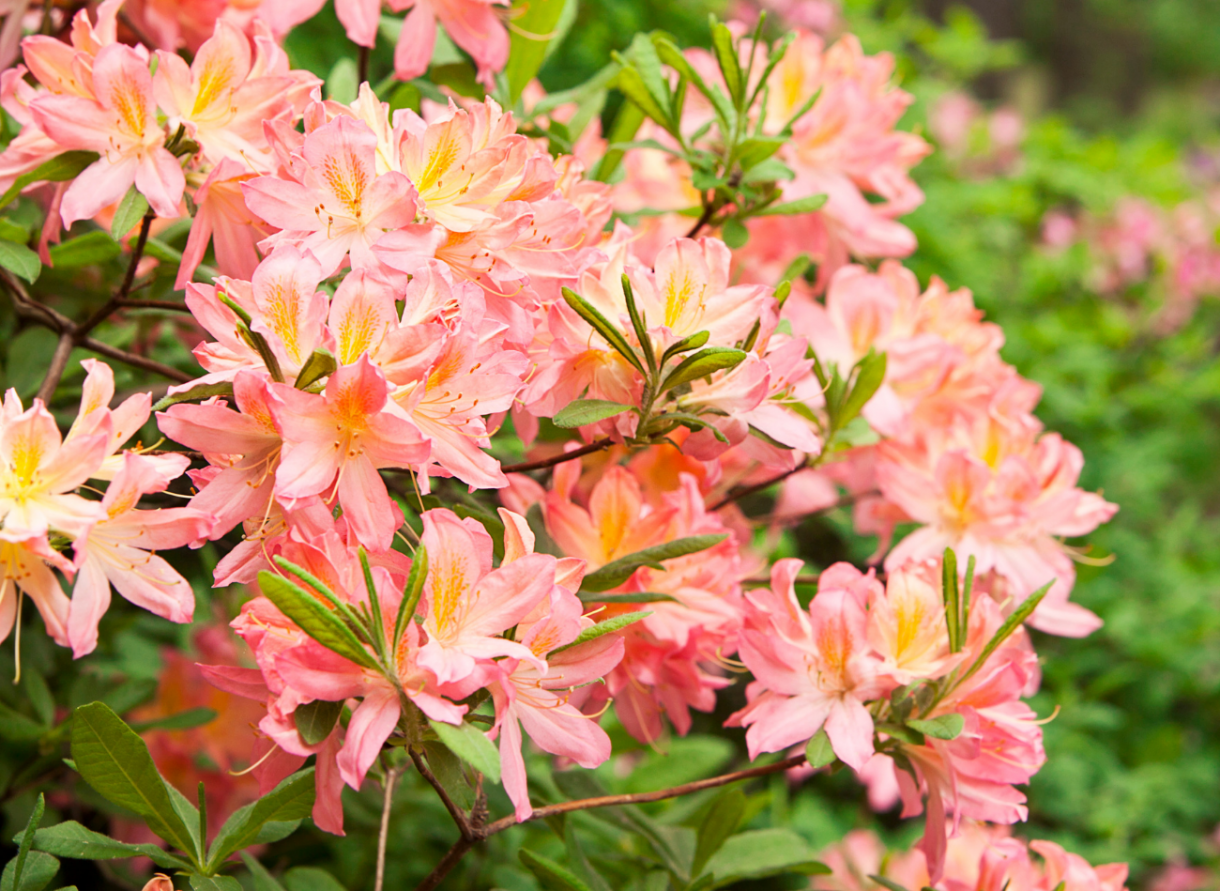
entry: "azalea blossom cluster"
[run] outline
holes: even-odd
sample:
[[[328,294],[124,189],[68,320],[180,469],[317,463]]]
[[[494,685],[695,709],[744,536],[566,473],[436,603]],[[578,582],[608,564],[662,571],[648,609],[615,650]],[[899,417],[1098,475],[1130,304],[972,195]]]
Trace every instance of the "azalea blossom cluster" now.
[[[967,822],[949,844],[944,875],[938,879],[931,875],[922,850],[889,851],[875,833],[855,829],[820,855],[833,873],[815,878],[812,886],[822,891],[864,891],[877,885],[870,877],[877,876],[904,889],[931,887],[951,891],[968,888],[983,891],[1053,891],[1059,887],[1067,891],[1124,891],[1128,865],[1117,863],[1094,866],[1055,843],[1042,840],[1025,841],[1011,836],[1007,828]]]

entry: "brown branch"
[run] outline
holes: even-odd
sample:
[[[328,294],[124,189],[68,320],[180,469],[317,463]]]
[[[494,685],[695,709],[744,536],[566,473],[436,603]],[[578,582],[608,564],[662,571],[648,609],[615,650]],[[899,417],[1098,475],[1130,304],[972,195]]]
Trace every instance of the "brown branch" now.
[[[384,784],[384,795],[383,806],[379,830],[374,891],[382,891],[384,883],[385,861],[394,788],[401,773],[401,768],[386,769]]]
[[[805,463],[801,463],[795,467],[777,476],[759,483],[742,488],[733,490],[708,510],[716,511],[735,501],[747,496],[764,490],[775,484],[780,482],[809,466]]]
[[[36,395],[44,404],[48,404],[67,366],[72,351],[75,345],[74,336],[69,332],[63,332],[59,336],[47,373]]]
[[[115,302],[117,306],[124,308],[144,308],[189,313],[192,311],[185,304],[176,302],[150,299],[117,299]]]
[[[702,214],[694,225],[685,236],[687,238],[693,238],[710,222],[716,211],[715,201],[705,204],[704,210]]]
[[[613,440],[609,438],[602,438],[579,448],[571,450],[550,458],[500,467],[503,473],[514,473],[530,471],[547,468],[603,450],[613,445]]]
[[[420,774],[435,790],[458,827],[462,838],[472,841],[477,840],[476,830],[472,825],[465,812],[452,800],[443,786],[435,776],[418,752],[413,749],[408,749],[411,758]]]
[[[777,762],[652,792],[602,796],[559,803],[538,808],[523,823],[571,812],[606,807],[655,802],[783,771],[804,764],[805,755],[801,754]],[[433,870],[417,887],[415,891],[433,891],[475,843],[519,824],[514,815],[496,821],[484,827],[472,826],[475,837],[469,839],[464,836],[455,843]]]
[[[151,359],[113,347],[91,338],[86,338],[79,344],[84,348],[98,354],[141,369],[153,372],[180,383],[186,383],[195,379],[193,375]]]
[[[358,69],[358,84],[364,84],[368,79],[370,55],[370,47],[360,45],[358,49],[358,59],[357,63]]]

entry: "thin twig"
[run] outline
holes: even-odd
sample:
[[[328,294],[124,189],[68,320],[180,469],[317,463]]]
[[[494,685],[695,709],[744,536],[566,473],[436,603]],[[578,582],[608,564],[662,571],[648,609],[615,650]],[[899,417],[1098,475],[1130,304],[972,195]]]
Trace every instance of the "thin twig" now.
[[[388,768],[385,773],[383,807],[379,832],[374,891],[382,891],[384,882],[385,864],[389,824],[391,815],[393,794],[396,783],[401,773],[401,768]]]
[[[190,309],[186,304],[173,301],[168,301],[149,299],[119,299],[115,301],[117,306],[124,308],[142,308],[191,313]]]
[[[420,754],[413,749],[409,749],[410,756],[420,774],[435,790],[458,827],[462,837],[471,840],[477,840],[476,830],[472,826],[465,812],[454,803],[443,786],[431,771]]]
[[[36,395],[44,404],[48,404],[67,366],[72,351],[75,345],[74,336],[69,332],[63,332],[59,336],[47,373]]]
[[[716,211],[715,201],[705,204],[703,213],[685,237],[688,238],[693,238],[710,222]]]
[[[802,470],[807,469],[807,463],[801,463],[795,467],[777,476],[759,483],[732,491],[708,510],[715,511],[739,499],[766,489],[773,485],[782,481]]]
[[[500,467],[503,473],[513,473],[530,471],[547,468],[603,450],[613,445],[613,440],[609,438],[603,438],[576,449],[545,459]]]
[[[151,359],[116,348],[91,338],[86,338],[79,345],[88,350],[129,365],[153,372],[180,383],[186,383],[195,379],[193,375]]]
[[[370,53],[370,48],[366,46],[360,45],[358,52],[358,83],[362,84],[368,80]]]
[[[535,809],[525,822],[576,811],[605,807],[655,802],[787,770],[805,763],[805,756],[801,754],[774,763],[731,773],[653,792],[603,796],[564,802]],[[474,838],[461,837],[450,849],[429,875],[417,886],[416,891],[432,891],[476,843],[519,824],[515,816],[509,816],[487,825],[472,827]]]

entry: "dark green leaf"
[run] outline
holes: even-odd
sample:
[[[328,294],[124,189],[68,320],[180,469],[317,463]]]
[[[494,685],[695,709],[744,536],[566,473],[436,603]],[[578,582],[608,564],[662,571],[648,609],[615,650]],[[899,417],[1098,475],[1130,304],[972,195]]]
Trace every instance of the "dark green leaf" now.
[[[243,891],[241,883],[233,877],[224,875],[206,876],[193,874],[188,877],[192,891]]]
[[[640,359],[621,332],[610,323],[597,309],[574,292],[564,286],[561,291],[566,303],[583,319],[589,324],[617,351],[625,358],[642,374],[647,373]]]
[[[247,852],[243,851],[240,855],[242,860],[251,874],[254,891],[286,891],[283,887],[266,869],[262,864]]]
[[[960,713],[955,712],[928,719],[907,720],[907,725],[929,737],[942,740],[952,740],[958,737],[964,728],[964,718]]]
[[[14,273],[28,282],[32,283],[39,277],[42,267],[41,261],[37,253],[24,245],[5,240],[0,240],[0,266]]]
[[[191,709],[151,721],[135,723],[131,725],[136,732],[140,733],[152,730],[183,730],[201,726],[210,722],[217,717],[217,711],[204,707]]]
[[[370,669],[377,669],[377,662],[365,648],[353,630],[328,606],[287,579],[264,570],[258,576],[259,588],[276,606],[286,616],[293,621],[318,643],[357,664]]]
[[[887,878],[877,875],[869,875],[868,878],[890,891],[909,891],[904,886]]]
[[[462,761],[447,747],[439,742],[430,740],[423,743],[429,765],[437,779],[457,805],[465,810],[469,810],[475,803],[475,795]]]
[[[871,351],[856,364],[857,372],[850,392],[844,400],[836,418],[837,427],[844,426],[856,417],[879,388],[885,379],[887,362],[885,353],[877,353]]]
[[[787,202],[770,205],[754,212],[753,216],[793,215],[811,213],[820,209],[826,203],[827,197],[824,193]]]
[[[50,254],[53,266],[60,269],[65,269],[101,263],[118,256],[121,252],[121,247],[105,232],[98,230],[89,232],[58,245],[51,247]]]
[[[763,829],[740,833],[728,839],[720,850],[708,862],[706,870],[716,876],[715,887],[723,887],[748,879],[757,879],[787,873],[798,873],[807,875],[827,874],[831,871],[815,859],[814,854],[802,837],[788,829]]]
[[[237,810],[228,818],[215,837],[209,852],[209,871],[213,870],[231,854],[252,844],[263,826],[270,822],[283,822],[303,819],[310,814],[315,798],[314,768],[309,768],[287,777],[270,792],[256,801]]]
[[[0,702],[0,738],[12,742],[26,742],[39,739],[46,730],[44,726]]]
[[[583,602],[605,604],[668,602],[681,602],[671,595],[654,592],[644,592],[620,594],[604,594],[585,592],[581,592],[580,597]]]
[[[818,769],[832,764],[837,758],[824,727],[818,731],[807,743],[805,751],[806,761],[811,768]]]
[[[488,778],[492,783],[500,782],[500,766],[498,750],[479,728],[468,722],[464,722],[457,726],[429,719],[429,725],[445,745],[456,755]]]
[[[708,861],[737,829],[745,810],[746,802],[745,794],[739,789],[732,789],[722,794],[715,800],[705,816],[698,830],[696,847],[691,869],[692,877],[701,875]]]
[[[231,400],[233,396],[233,383],[225,381],[217,383],[196,385],[184,391],[163,397],[151,408],[155,412],[163,411],[173,405],[181,403],[198,403],[217,396],[225,397]]]
[[[22,686],[33,708],[44,725],[49,726],[54,723],[55,713],[55,700],[42,675],[37,669],[31,666],[25,666],[22,676]]]
[[[120,201],[112,220],[111,233],[114,239],[120,240],[135,227],[149,210],[148,202],[142,194],[137,191],[134,184]]]
[[[598,623],[583,630],[571,643],[557,648],[550,652],[555,653],[575,647],[587,642],[618,631],[647,617],[653,613],[640,611],[617,616]]]
[[[0,208],[8,205],[27,186],[40,182],[60,182],[73,179],[100,157],[97,152],[85,151],[69,151],[53,157],[34,170],[17,178],[0,199]]]
[[[519,852],[519,859],[535,876],[542,887],[548,891],[591,891],[590,887],[574,873],[557,863],[523,848]]]
[[[170,789],[161,777],[143,741],[104,703],[96,702],[78,708],[73,715],[71,749],[73,759],[80,774],[96,791],[108,800],[143,817],[152,831],[181,850],[195,855],[193,836],[172,800]]]
[[[7,863],[0,879],[0,891],[41,891],[59,871],[59,861],[51,855],[39,852],[30,852],[24,861],[20,874],[20,879],[17,879],[18,869],[17,857]]]
[[[45,811],[45,797],[40,793],[37,798],[31,815],[24,830],[20,836],[18,854],[11,865],[13,868],[11,878],[8,884],[11,889],[23,888],[27,883],[22,881],[36,831]],[[8,877],[8,868],[4,874]]]
[[[421,544],[415,552],[398,614],[396,618],[393,640],[395,646],[399,645],[407,627],[407,623],[414,615],[421,597],[428,570],[428,558],[426,550]]]
[[[718,371],[735,367],[746,358],[747,354],[742,350],[726,347],[707,347],[688,357],[668,375],[661,387],[662,392],[711,374]]]
[[[334,877],[324,870],[314,867],[296,867],[286,872],[283,878],[283,883],[288,891],[346,891],[343,887]]]
[[[731,31],[723,22],[716,22],[712,28],[712,40],[714,53],[734,104],[739,113],[743,111],[744,93],[745,87],[743,75]]]
[[[270,844],[288,837],[298,830],[302,820],[273,820],[264,824],[250,844],[252,846]]]
[[[598,422],[632,409],[632,406],[599,399],[577,399],[558,411],[552,420],[556,426],[564,428],[574,428]]]
[[[661,359],[661,369],[673,357],[693,349],[699,349],[706,344],[710,336],[709,331],[699,331],[684,338],[667,348]]]
[[[583,590],[595,592],[607,591],[624,583],[641,565],[662,568],[661,561],[672,559],[698,552],[714,546],[726,538],[725,534],[711,535],[689,536],[626,555],[586,575],[582,583]]]
[[[293,717],[296,728],[302,739],[307,745],[314,746],[319,744],[330,735],[342,712],[344,703],[340,701],[315,700],[312,702],[297,706],[293,713]]]
[[[328,376],[334,372],[338,366],[335,355],[322,347],[314,350],[301,368],[293,386],[298,389],[303,389]]]
[[[510,37],[510,51],[505,71],[509,89],[509,105],[516,103],[525,88],[537,73],[546,57],[549,44],[568,0],[530,0],[522,4],[514,4],[514,24]]]
[[[574,866],[575,870],[588,885],[592,891],[612,891],[611,887],[603,877],[596,871],[586,855],[581,844],[579,834],[570,821],[565,826],[563,835],[568,861]]]

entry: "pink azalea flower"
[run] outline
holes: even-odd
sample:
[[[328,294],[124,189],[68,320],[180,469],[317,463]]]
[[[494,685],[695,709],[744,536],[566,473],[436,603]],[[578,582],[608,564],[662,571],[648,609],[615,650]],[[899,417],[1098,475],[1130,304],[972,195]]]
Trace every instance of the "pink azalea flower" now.
[[[411,423],[385,410],[389,391],[383,374],[365,356],[353,365],[344,366],[330,376],[323,394],[307,393],[284,384],[272,385],[269,399],[275,423],[284,441],[280,465],[276,472],[276,497],[289,501],[333,492],[357,536],[369,548],[380,552],[388,548],[401,519],[377,470],[382,467],[410,467],[426,460],[429,447]]]
[[[748,625],[741,638],[740,655],[756,678],[747,691],[750,703],[729,719],[730,726],[746,726],[750,754],[779,751],[807,740],[824,727],[837,757],[850,766],[860,770],[873,754],[873,718],[863,704],[884,695],[892,685],[884,680],[881,663],[867,643],[865,606],[852,591],[841,589],[822,590],[821,584],[806,616],[797,603],[793,584],[794,570],[783,561],[773,569],[772,588],[747,592]]]
[[[162,558],[150,552],[177,548],[203,537],[211,525],[211,516],[191,508],[137,511],[133,507],[144,494],[163,490],[169,482],[152,461],[133,452],[125,453],[123,468],[110,484],[101,503],[107,515],[74,541],[76,576],[68,622],[68,636],[77,659],[96,648],[99,621],[109,606],[111,584],[128,601],[176,623],[189,623],[194,616],[194,595],[189,583]],[[186,468],[187,458],[180,458],[179,472]]]
[[[441,25],[458,46],[469,53],[476,63],[479,81],[489,90],[494,87],[494,74],[502,70],[507,62],[509,49],[508,32],[494,7],[507,4],[506,0],[390,0],[390,7],[396,11],[409,9],[395,52],[395,72],[398,79],[409,80],[425,74],[434,49],[437,22]],[[380,7],[378,0],[339,0],[340,16],[344,7]],[[370,13],[364,12],[360,20],[368,19]],[[372,19],[376,21],[376,9],[372,8]]]
[[[377,136],[364,124],[347,116],[340,116],[308,133],[299,151],[292,155],[289,172],[293,179],[265,176],[241,184],[248,208],[265,221],[284,230],[268,239],[271,245],[290,244],[314,254],[327,277],[333,274],[349,254],[353,269],[375,269],[379,264],[371,249],[385,233],[413,222],[416,212],[414,189],[407,177],[393,171],[378,175],[375,163]]]
[[[74,180],[63,197],[60,213],[65,225],[94,216],[106,206],[119,200],[134,183],[160,218],[176,218],[186,181],[178,160],[164,147],[165,133],[156,118],[156,108],[147,59],[126,45],[110,44],[98,50],[92,65],[92,83],[97,100],[71,95],[49,95],[36,98],[30,106],[41,129],[64,148],[96,151],[102,156]]]

